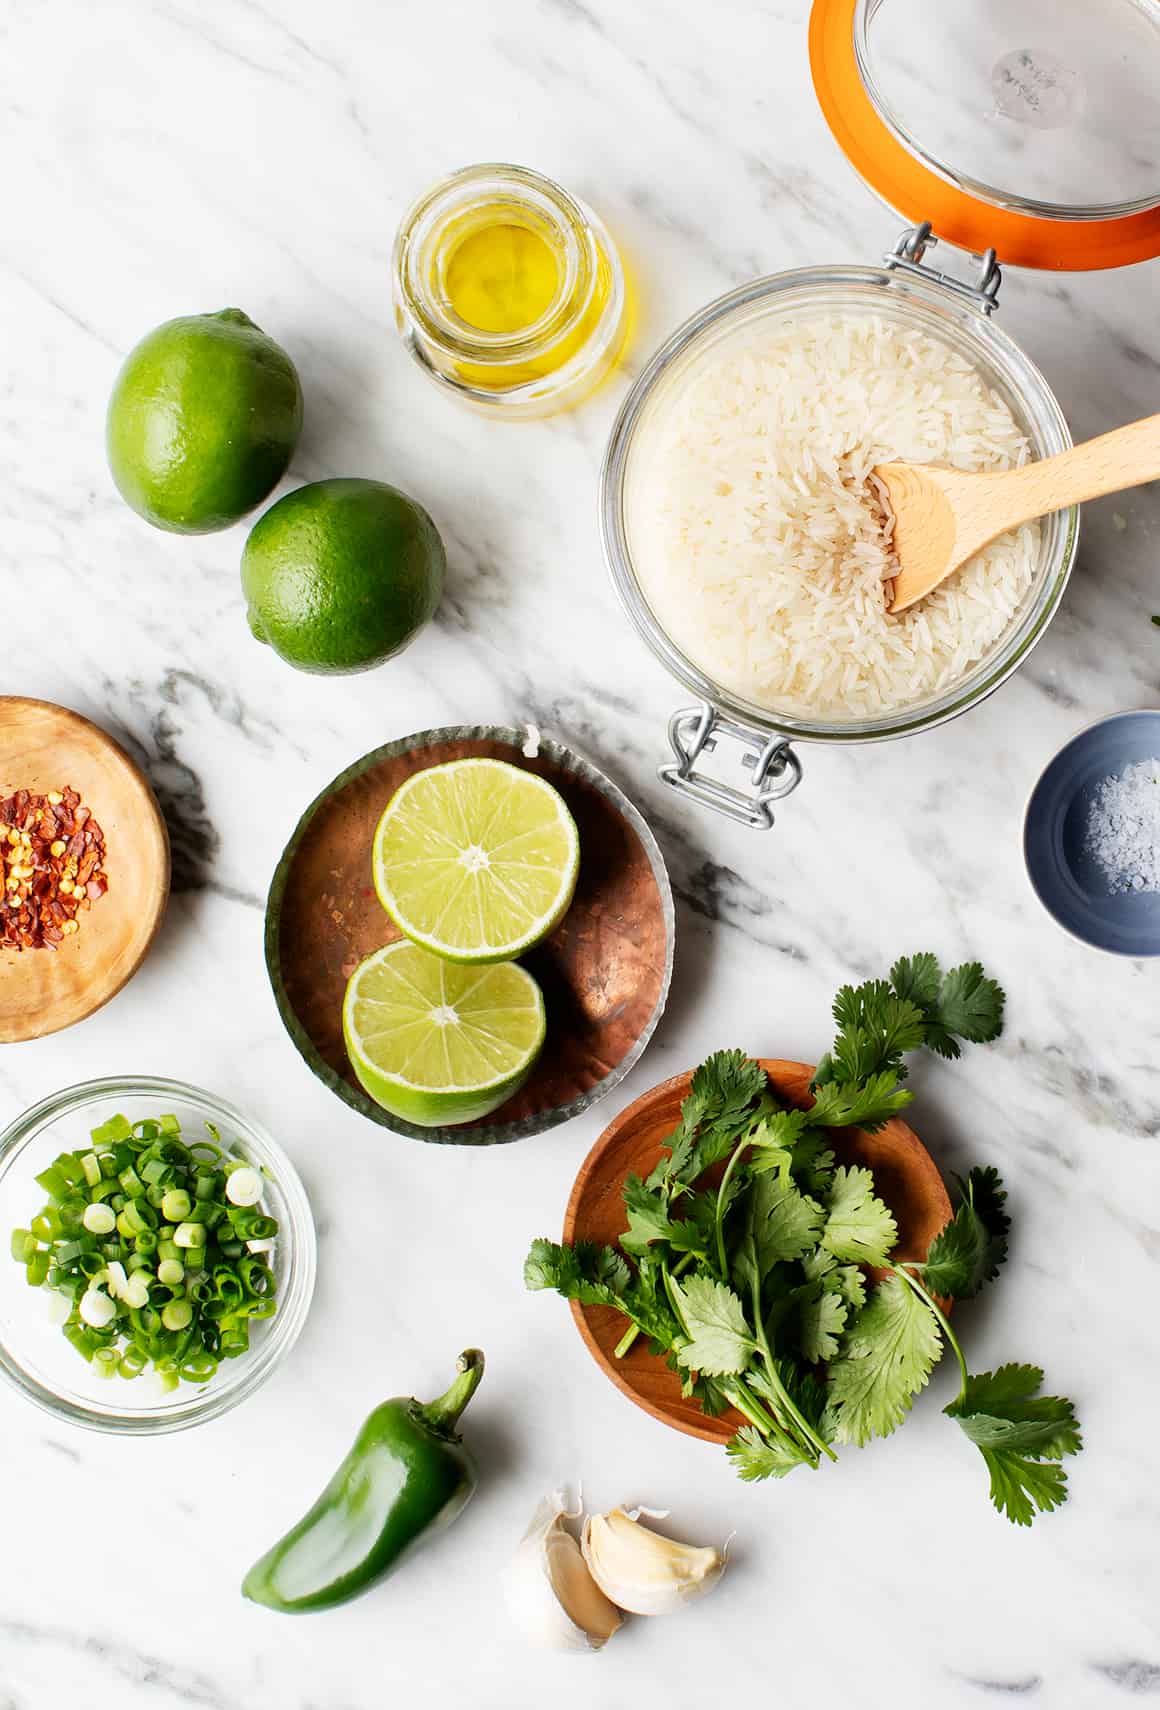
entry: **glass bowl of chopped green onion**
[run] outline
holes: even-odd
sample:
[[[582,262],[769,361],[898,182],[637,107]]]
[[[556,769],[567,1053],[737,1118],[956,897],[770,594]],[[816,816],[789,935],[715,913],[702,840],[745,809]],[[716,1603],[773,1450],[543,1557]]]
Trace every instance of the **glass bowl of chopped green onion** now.
[[[201,1089],[157,1077],[118,1077],[78,1084],[48,1097],[9,1124],[0,1139],[0,1373],[28,1398],[71,1424],[120,1433],[154,1434],[181,1429],[218,1416],[255,1391],[293,1345],[306,1319],[317,1267],[315,1231],[304,1187],[286,1155],[267,1132],[228,1103]]]

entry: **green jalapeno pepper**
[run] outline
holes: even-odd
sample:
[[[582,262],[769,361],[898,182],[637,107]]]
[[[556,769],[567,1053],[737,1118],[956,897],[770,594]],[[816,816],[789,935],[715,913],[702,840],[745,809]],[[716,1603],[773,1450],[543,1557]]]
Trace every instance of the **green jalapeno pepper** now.
[[[411,1552],[454,1521],[474,1493],[477,1480],[475,1462],[454,1427],[482,1378],[484,1355],[472,1348],[459,1356],[457,1377],[445,1394],[428,1405],[403,1396],[384,1402],[369,1415],[351,1449],[320,1497],[302,1519],[251,1568],[242,1585],[244,1596],[278,1611],[295,1613],[329,1608],[355,1597],[386,1576]]]

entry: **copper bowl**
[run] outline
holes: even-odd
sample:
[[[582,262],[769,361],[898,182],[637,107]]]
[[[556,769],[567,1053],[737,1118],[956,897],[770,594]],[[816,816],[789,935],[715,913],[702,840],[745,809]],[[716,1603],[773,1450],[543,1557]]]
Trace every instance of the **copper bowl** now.
[[[616,1245],[625,1225],[621,1185],[630,1171],[644,1177],[653,1169],[679,1118],[680,1104],[690,1088],[690,1071],[659,1084],[621,1112],[600,1137],[578,1172],[565,1215],[563,1240]],[[857,1129],[833,1130],[832,1144],[839,1161],[871,1168],[878,1192],[894,1214],[899,1233],[898,1258],[923,1261],[933,1239],[951,1217],[951,1205],[938,1168],[914,1132],[897,1117],[873,1135]],[[716,1444],[727,1442],[745,1421],[732,1409],[710,1419],[695,1399],[681,1397],[681,1379],[639,1338],[626,1356],[617,1360],[613,1354],[626,1329],[626,1319],[612,1308],[572,1304],[572,1312],[582,1337],[600,1367],[621,1392],[650,1415],[684,1433]],[[808,1108],[813,1067],[799,1062],[761,1059],[774,1091],[790,1106]]]
[[[511,1141],[538,1134],[584,1111],[615,1087],[640,1057],[663,1011],[672,973],[674,926],[672,895],[661,851],[643,818],[618,788],[587,760],[555,742],[540,738],[536,758],[523,754],[524,732],[506,728],[457,727],[420,733],[375,749],[338,776],[305,811],[277,866],[266,909],[265,948],[267,966],[281,1018],[298,1050],[314,1073],[349,1106],[384,1127],[422,1141],[477,1145]],[[465,757],[492,757],[526,768],[550,782],[563,796],[580,829],[580,872],[573,905],[556,931],[522,959],[544,991],[548,1020],[547,1041],[529,1079],[515,1095],[482,1123],[432,1128],[418,1127],[383,1110],[361,1087],[347,1058],[340,1019],[347,978],[362,959],[400,934],[377,900],[371,877],[371,845],[376,824],[391,795],[407,777],[430,766]]]

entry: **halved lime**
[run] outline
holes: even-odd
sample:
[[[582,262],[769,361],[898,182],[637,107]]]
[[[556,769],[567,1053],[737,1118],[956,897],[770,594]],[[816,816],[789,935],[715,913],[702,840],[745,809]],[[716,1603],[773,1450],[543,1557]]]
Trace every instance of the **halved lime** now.
[[[380,818],[374,839],[372,865],[378,899],[406,936],[441,957],[460,962],[500,962],[521,954],[553,930],[571,903],[579,866],[579,840],[575,822],[557,791],[537,775],[496,759],[478,758],[445,763],[415,774],[400,786]]]
[[[534,978],[514,963],[475,967],[448,963],[404,940],[390,944],[362,962],[348,981],[343,1008],[343,1030],[349,1057],[360,1083],[374,1100],[393,1114],[426,1127],[478,1120],[497,1108],[525,1082],[544,1041],[546,1024],[543,997]]]

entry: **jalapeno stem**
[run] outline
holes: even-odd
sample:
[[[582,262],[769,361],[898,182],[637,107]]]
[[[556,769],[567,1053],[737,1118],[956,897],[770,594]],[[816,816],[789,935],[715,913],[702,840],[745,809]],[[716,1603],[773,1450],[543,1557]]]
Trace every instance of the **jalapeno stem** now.
[[[431,1428],[447,1434],[454,1432],[459,1417],[471,1399],[481,1380],[484,1369],[484,1353],[477,1349],[469,1349],[460,1354],[457,1364],[457,1376],[445,1393],[431,1403],[417,1404],[417,1411]]]

